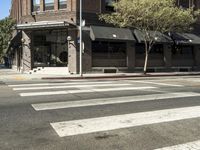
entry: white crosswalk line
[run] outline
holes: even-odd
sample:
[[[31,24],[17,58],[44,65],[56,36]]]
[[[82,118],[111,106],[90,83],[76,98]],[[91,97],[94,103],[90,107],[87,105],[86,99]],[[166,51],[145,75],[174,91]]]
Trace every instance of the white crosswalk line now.
[[[162,83],[154,81],[131,81],[129,82],[135,83],[139,83],[152,84],[157,85],[166,86],[179,87],[183,87],[184,85],[170,84],[166,83]]]
[[[109,81],[105,81],[101,82],[71,82],[57,83],[41,83],[27,84],[23,84],[11,85],[7,85],[10,87],[34,87],[37,86],[35,87],[42,86],[46,86],[61,85],[83,85],[98,84],[102,84],[111,83],[115,83],[117,82]]]
[[[67,121],[62,122],[50,123],[53,128],[60,137],[70,136],[98,132],[119,129],[127,128],[131,127],[144,125],[151,124],[168,122],[181,120],[186,119],[196,118],[200,117],[200,106],[196,106],[194,107],[190,107],[171,109],[162,110],[146,112],[138,113],[127,114],[121,115],[111,116],[96,118],[85,119],[81,120]]]
[[[17,88],[13,88],[14,91],[20,91],[24,90],[22,91],[34,90],[38,90],[53,89],[57,89],[72,88],[77,88],[92,87],[102,87],[113,86],[117,87],[118,86],[122,87],[120,86],[129,86],[132,84],[117,84],[119,83],[113,84],[114,83],[110,84],[95,84],[89,85],[91,84],[85,85],[71,85],[61,86],[57,86],[43,87],[44,86],[40,87],[33,87]]]
[[[56,91],[40,92],[36,92],[20,93],[19,95],[23,97],[34,96],[38,96],[53,95],[68,94],[84,93],[88,93],[101,92],[116,91],[120,91],[133,90],[140,90],[151,89],[155,89],[156,87],[147,86],[145,87],[127,87],[113,88],[115,87],[111,88],[105,88],[101,89],[95,88],[88,90],[74,90],[60,91]]]
[[[200,93],[186,92],[179,92],[177,93],[172,93],[156,94],[148,95],[130,96],[122,97],[106,98],[96,99],[86,100],[74,101],[60,102],[46,103],[36,104],[32,104],[32,106],[36,111],[47,110],[61,109],[65,108],[80,107],[90,106],[101,105],[114,104],[125,103],[143,101],[150,101],[155,100],[170,99],[174,98],[191,97],[200,96]]]
[[[181,144],[169,147],[159,148],[161,149],[154,149],[157,150],[200,150],[200,139],[199,141],[189,142],[190,143]]]

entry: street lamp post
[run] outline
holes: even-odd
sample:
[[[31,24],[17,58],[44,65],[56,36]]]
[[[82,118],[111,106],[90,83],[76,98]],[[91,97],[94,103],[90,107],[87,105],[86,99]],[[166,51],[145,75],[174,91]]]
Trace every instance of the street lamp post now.
[[[80,44],[79,48],[80,50],[79,49],[80,56],[80,61],[79,59],[80,63],[79,73],[81,77],[82,75],[82,45],[83,47],[82,42],[82,0],[80,0],[80,23],[78,24],[80,24],[79,28],[80,36],[80,42],[79,40]]]

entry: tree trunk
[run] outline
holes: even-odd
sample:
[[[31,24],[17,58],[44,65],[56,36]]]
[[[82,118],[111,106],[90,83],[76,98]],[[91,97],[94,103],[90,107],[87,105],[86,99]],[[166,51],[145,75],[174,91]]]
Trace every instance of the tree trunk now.
[[[145,55],[145,59],[144,68],[143,72],[144,70],[144,74],[148,73],[147,72],[148,59],[148,55],[149,55],[146,49]]]

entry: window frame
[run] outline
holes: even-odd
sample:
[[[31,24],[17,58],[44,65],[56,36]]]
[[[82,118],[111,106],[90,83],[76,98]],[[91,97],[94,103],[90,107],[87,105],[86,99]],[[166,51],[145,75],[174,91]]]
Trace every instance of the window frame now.
[[[41,2],[40,4],[40,0],[31,0],[31,11],[34,12],[40,12],[41,11],[40,6]],[[38,9],[35,9],[37,5],[36,5],[33,3],[38,1],[39,2],[38,7]],[[37,4],[37,3],[36,2],[36,4]]]
[[[58,0],[58,9],[61,10],[66,10],[67,8],[67,1],[69,0],[65,0],[65,4],[65,8],[61,8],[60,6],[64,5],[63,3],[62,5],[60,4],[61,0]]]
[[[55,0],[52,0],[53,2],[53,6],[48,6],[46,5],[48,4],[52,4],[52,3],[46,3],[46,1],[52,1],[50,0],[44,0],[44,4],[43,2],[44,6],[44,11],[54,11],[55,9]],[[49,8],[51,9],[46,9]],[[52,9],[50,8],[52,7]]]

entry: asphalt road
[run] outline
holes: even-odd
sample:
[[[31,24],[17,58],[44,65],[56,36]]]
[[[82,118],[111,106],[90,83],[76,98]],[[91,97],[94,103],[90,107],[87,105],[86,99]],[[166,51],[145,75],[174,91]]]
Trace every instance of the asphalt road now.
[[[200,76],[193,76],[191,77],[173,77],[151,78],[136,79],[78,80],[54,80],[4,81],[0,81],[0,149],[3,150],[151,150],[163,148],[174,149],[200,149]]]

